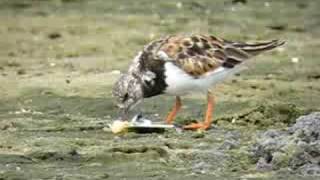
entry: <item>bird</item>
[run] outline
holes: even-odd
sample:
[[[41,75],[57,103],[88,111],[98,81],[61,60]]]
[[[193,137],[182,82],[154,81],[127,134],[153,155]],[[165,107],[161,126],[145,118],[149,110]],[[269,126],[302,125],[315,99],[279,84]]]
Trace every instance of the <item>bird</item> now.
[[[189,124],[184,126],[183,129],[194,130],[206,130],[210,128],[213,122],[213,113],[215,105],[215,98],[213,94],[212,87],[221,82],[228,76],[237,72],[246,61],[261,53],[283,45],[286,42],[278,40],[261,41],[251,43],[239,41],[232,41],[212,35],[197,34],[183,35],[171,35],[154,40],[144,46],[144,47],[134,58],[126,73],[122,74],[113,86],[112,94],[116,98],[117,104],[120,110],[121,117],[126,117],[131,110],[144,99],[160,95],[167,95],[175,97],[175,103],[172,109],[165,118],[165,123],[172,124],[178,112],[182,106],[182,102],[181,97],[192,93],[198,92],[207,94],[207,106],[203,121]]]

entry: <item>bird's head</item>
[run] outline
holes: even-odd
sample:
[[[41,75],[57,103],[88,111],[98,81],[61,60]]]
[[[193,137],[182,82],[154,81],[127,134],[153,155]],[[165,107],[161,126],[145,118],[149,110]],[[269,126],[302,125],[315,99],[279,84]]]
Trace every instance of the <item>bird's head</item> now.
[[[127,119],[129,110],[130,110],[142,100],[143,98],[142,86],[138,78],[131,74],[123,74],[117,81],[114,85],[112,95],[116,98],[117,104],[120,110],[120,118],[123,119]]]

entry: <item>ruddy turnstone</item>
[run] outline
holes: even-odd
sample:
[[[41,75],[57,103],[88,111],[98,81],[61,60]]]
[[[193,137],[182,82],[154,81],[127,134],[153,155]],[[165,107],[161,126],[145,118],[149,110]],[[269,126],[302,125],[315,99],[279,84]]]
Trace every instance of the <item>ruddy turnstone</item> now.
[[[115,84],[113,90],[113,94],[117,99],[119,108],[124,115],[144,98],[147,98],[163,94],[171,95],[176,97],[175,105],[166,118],[166,123],[171,124],[176,116],[181,107],[181,96],[194,92],[207,92],[207,108],[203,122],[195,123],[184,126],[185,129],[201,129],[206,130],[211,126],[212,120],[212,112],[214,108],[215,101],[210,88],[227,77],[230,74],[234,73],[243,62],[265,51],[275,48],[284,44],[284,42],[277,40],[255,43],[235,42],[208,35],[175,35],[156,40],[146,45],[142,51],[140,51],[131,64],[127,73],[122,75]]]

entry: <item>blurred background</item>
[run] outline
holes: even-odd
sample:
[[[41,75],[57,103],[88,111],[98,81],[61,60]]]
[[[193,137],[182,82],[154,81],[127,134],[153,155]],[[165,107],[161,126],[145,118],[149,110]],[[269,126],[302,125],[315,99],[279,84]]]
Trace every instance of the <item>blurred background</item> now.
[[[98,130],[110,122],[117,112],[111,96],[111,86],[121,73],[125,72],[133,57],[149,41],[171,34],[190,34],[195,33],[210,34],[236,41],[253,41],[279,39],[287,42],[284,46],[255,58],[248,68],[215,88],[217,99],[216,119],[221,125],[230,123],[231,119],[244,112],[256,112],[256,107],[262,107],[253,116],[244,121],[240,118],[236,119],[233,128],[250,124],[257,128],[284,126],[300,113],[319,109],[320,95],[320,50],[320,1],[310,0],[167,0],[159,1],[141,0],[0,0],[0,159],[10,164],[22,161],[17,155],[25,154],[40,161],[45,169],[51,167],[46,160],[52,158],[50,152],[63,152],[52,155],[55,162],[60,156],[69,158],[80,157],[81,152],[96,160],[99,153],[105,153],[106,144],[113,144],[113,137]],[[170,97],[157,97],[146,101],[143,107],[144,113],[159,119],[163,118],[173,101]],[[180,120],[202,118],[203,96],[193,95],[185,99],[185,111],[180,115]],[[10,176],[17,173],[14,165],[7,166],[0,161],[1,165]],[[37,169],[41,167],[31,163],[28,168],[37,175],[41,174]],[[91,172],[89,167],[82,173],[89,176]],[[52,166],[58,172],[60,163]],[[128,166],[117,166],[119,172]],[[42,177],[52,177],[49,172]],[[75,173],[69,168],[68,173]]]

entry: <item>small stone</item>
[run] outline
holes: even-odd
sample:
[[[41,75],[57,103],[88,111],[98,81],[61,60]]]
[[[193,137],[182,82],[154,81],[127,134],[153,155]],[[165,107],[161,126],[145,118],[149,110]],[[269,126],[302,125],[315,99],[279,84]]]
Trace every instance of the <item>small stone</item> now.
[[[231,123],[236,123],[236,118],[232,118]]]
[[[178,2],[176,5],[177,8],[180,9],[181,9],[183,5],[182,2]]]
[[[49,39],[57,39],[62,37],[62,35],[61,34],[57,32],[52,32],[54,33],[50,33],[48,36]]]
[[[249,86],[251,87],[249,88],[256,89],[259,87],[257,85],[253,84]]]
[[[17,71],[17,75],[22,75],[26,74],[26,70],[24,69],[20,69]]]
[[[297,57],[293,57],[292,59],[291,57],[291,62],[297,64],[295,63],[299,63],[299,58]]]

